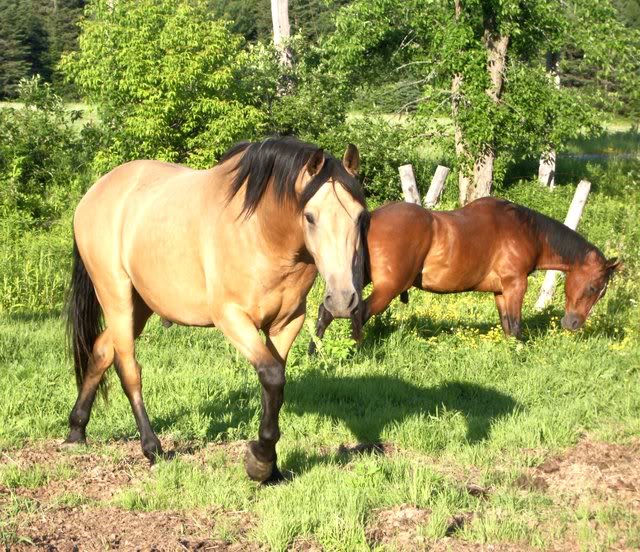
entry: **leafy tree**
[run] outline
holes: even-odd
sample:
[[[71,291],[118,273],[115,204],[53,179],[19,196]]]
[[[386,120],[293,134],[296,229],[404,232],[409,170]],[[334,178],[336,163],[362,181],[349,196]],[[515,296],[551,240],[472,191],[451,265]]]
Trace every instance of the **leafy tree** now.
[[[597,123],[593,90],[557,89],[545,73],[545,53],[573,46],[590,60],[601,82],[615,77],[617,88],[625,87],[630,95],[638,78],[635,44],[638,37],[615,18],[616,11],[608,0],[585,0],[580,2],[503,0],[357,0],[339,12],[336,24],[337,29],[329,44],[338,66],[344,73],[347,87],[363,83],[406,80],[420,83],[423,92],[416,100],[417,120],[422,122],[422,132],[446,144],[456,157],[462,203],[488,193],[494,180],[500,180],[508,164],[521,156],[537,156],[551,145],[561,148],[567,139],[581,133],[596,131]],[[448,115],[452,125],[434,123],[437,115]],[[608,93],[600,86],[598,94]]]
[[[51,70],[46,61],[46,53],[48,49],[48,34],[39,11],[39,7],[34,0],[0,0],[0,97],[13,97],[17,94],[19,81],[23,78],[37,74],[42,75],[46,80],[50,78]]]
[[[149,157],[176,162],[186,162],[198,167],[210,166],[229,145],[237,140],[260,136],[266,127],[267,116],[264,110],[276,83],[270,76],[270,59],[259,47],[244,49],[243,38],[231,32],[225,22],[216,20],[204,0],[118,0],[112,9],[106,0],[97,0],[89,5],[79,41],[80,51],[63,57],[62,66],[68,77],[97,108],[108,135],[108,147],[96,160],[97,167],[103,171],[127,160]]]

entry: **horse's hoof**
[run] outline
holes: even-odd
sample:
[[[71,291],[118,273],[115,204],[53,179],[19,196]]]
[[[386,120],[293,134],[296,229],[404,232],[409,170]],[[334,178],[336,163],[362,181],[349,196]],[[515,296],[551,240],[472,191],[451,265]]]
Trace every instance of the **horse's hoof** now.
[[[83,445],[87,444],[85,432],[76,429],[72,429],[70,432],[68,437],[61,444],[62,446]]]
[[[277,469],[275,460],[266,462],[258,459],[251,448],[259,443],[253,441],[248,444],[245,454],[244,462],[245,464],[245,469],[250,479],[260,482],[267,482],[271,477],[275,475],[275,472],[280,473]]]
[[[288,475],[289,477],[285,477],[275,465],[271,474],[268,479],[262,481],[262,485],[267,486],[276,485],[286,481],[288,478],[291,479],[290,473]]]
[[[311,341],[310,342],[308,348],[308,355],[311,356],[315,356],[317,352],[317,350],[315,342],[313,340]]]

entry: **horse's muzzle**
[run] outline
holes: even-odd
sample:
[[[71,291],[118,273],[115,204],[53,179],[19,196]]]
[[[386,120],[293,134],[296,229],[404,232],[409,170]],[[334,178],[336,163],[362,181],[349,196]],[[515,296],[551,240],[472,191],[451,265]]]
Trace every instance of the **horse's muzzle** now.
[[[578,315],[571,313],[567,313],[561,320],[561,324],[563,328],[571,331],[575,331],[582,327],[584,323],[584,319]]]
[[[324,298],[324,305],[334,318],[349,318],[358,304],[358,295],[353,288],[349,290],[328,290]]]

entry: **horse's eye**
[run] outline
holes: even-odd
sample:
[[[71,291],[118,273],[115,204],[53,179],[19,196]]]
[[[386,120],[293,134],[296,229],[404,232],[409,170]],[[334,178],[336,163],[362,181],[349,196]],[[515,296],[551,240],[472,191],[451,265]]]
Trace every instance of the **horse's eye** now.
[[[597,293],[598,292],[598,288],[596,286],[592,285],[590,285],[588,289],[589,293],[592,294],[592,295]]]
[[[304,215],[306,220],[310,225],[314,225],[315,224],[315,220],[312,214],[308,213],[304,213],[306,214]]]

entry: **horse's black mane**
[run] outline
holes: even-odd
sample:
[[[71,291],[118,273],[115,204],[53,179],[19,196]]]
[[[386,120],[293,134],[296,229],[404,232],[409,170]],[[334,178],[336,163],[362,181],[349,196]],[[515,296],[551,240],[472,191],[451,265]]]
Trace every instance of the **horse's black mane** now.
[[[320,147],[303,142],[293,137],[272,137],[259,142],[242,142],[235,145],[224,154],[219,163],[222,163],[242,153],[237,162],[231,169],[236,171],[228,197],[229,201],[245,186],[245,196],[242,212],[248,217],[255,211],[271,182],[276,199],[280,202],[290,201],[297,204],[300,210],[328,179],[334,178],[361,204],[365,204],[364,194],[358,180],[346,171],[341,162],[326,154],[324,164],[320,170],[305,187],[299,199],[295,189],[297,177]]]
[[[579,234],[558,221],[543,214],[523,206],[512,204],[517,214],[522,221],[527,224],[543,238],[557,254],[561,256],[564,261],[570,263],[579,263],[583,262],[587,254],[592,251],[596,251],[598,255],[604,259],[603,255],[598,248],[589,242]]]

